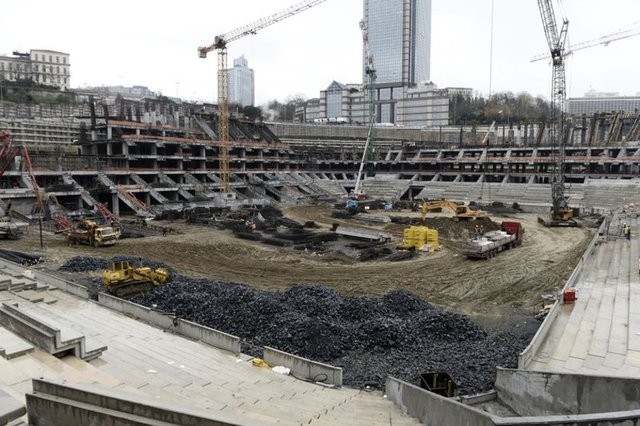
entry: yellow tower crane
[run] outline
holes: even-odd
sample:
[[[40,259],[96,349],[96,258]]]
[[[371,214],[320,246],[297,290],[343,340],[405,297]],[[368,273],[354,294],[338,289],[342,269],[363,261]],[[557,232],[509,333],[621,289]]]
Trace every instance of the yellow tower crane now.
[[[214,50],[218,50],[218,75],[217,79],[218,93],[218,108],[219,112],[218,125],[218,136],[220,144],[219,158],[220,164],[220,176],[222,183],[222,194],[230,194],[229,181],[229,126],[227,62],[227,45],[232,42],[247,35],[255,34],[260,30],[326,1],[327,0],[306,0],[291,6],[283,10],[221,35],[215,37],[214,42],[207,46],[198,48],[199,57],[206,58],[208,53]]]

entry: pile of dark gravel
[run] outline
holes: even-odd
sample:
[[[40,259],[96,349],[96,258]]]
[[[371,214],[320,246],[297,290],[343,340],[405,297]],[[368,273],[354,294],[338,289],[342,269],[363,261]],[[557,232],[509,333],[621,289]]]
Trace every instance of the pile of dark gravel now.
[[[87,272],[107,269],[109,261],[108,259],[99,258],[84,256],[77,256],[70,259],[58,268],[60,271],[71,272]],[[146,266],[153,268],[166,268],[172,275],[176,273],[171,267],[161,262],[141,258],[133,256],[123,256],[119,255],[111,258],[111,260],[115,262],[120,261],[129,261],[133,267]]]
[[[343,367],[343,380],[345,385],[358,387],[367,385],[382,389],[387,374],[417,384],[421,373],[432,372],[448,372],[457,383],[462,394],[471,394],[492,389],[496,367],[517,367],[517,354],[528,344],[539,323],[532,319],[522,326],[499,332],[484,330],[465,316],[441,310],[406,291],[393,291],[382,297],[344,297],[332,289],[319,285],[299,285],[284,291],[264,292],[245,285],[174,276],[173,283],[132,299],[137,303],[175,313],[183,318],[241,337],[250,355],[261,356],[258,346],[269,346],[321,362]]]

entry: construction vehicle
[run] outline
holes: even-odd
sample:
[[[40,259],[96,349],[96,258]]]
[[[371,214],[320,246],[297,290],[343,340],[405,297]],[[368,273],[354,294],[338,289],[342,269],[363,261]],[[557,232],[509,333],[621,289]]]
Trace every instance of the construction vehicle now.
[[[499,230],[476,235],[465,243],[462,249],[462,253],[469,258],[482,259],[487,259],[493,257],[500,252],[521,245],[523,240],[524,228],[520,222],[510,221],[503,221]]]
[[[270,16],[265,17],[247,25],[237,28],[229,32],[215,37],[214,42],[208,46],[198,48],[199,58],[206,58],[208,53],[217,50],[218,54],[218,74],[217,78],[218,100],[218,137],[220,144],[219,160],[220,164],[221,193],[227,198],[231,198],[233,194],[230,190],[229,177],[230,173],[229,166],[229,118],[227,60],[227,44],[248,35],[255,35],[258,31],[319,4],[327,0],[305,0]]]
[[[2,217],[0,220],[0,238],[9,239],[15,240],[20,238],[24,234],[21,228],[16,222],[12,221],[10,217]]]
[[[35,177],[30,157],[27,149],[25,145],[13,146],[12,140],[8,131],[0,131],[0,176],[1,178],[12,165],[16,157],[21,158],[21,165],[26,169],[30,184],[35,194],[36,201],[34,205],[32,213],[40,216],[44,214],[44,193],[39,186]]]
[[[568,198],[565,194],[565,171],[564,114],[566,95],[565,64],[565,45],[568,29],[569,21],[564,18],[559,34],[557,26],[555,14],[551,0],[537,0],[552,60],[552,85],[551,108],[551,122],[549,130],[550,141],[553,147],[554,167],[551,183],[552,203],[549,216],[538,218],[539,222],[546,226],[576,226],[577,224],[574,219],[574,210],[568,206]]]
[[[129,261],[110,261],[107,269],[102,273],[102,281],[109,293],[119,297],[126,297],[147,292],[156,287],[164,285],[170,281],[170,274],[165,268],[153,268],[146,266],[133,267]]]
[[[69,243],[74,244],[86,244],[94,247],[114,245],[121,235],[121,229],[106,225],[102,225],[90,220],[82,220],[74,226],[62,230]]]
[[[427,216],[428,212],[433,211],[440,210],[444,208],[447,208],[453,211],[454,217],[458,220],[474,220],[478,218],[483,218],[488,216],[484,211],[472,209],[469,205],[460,204],[450,200],[443,199],[441,200],[424,200],[420,207],[422,221],[424,222]]]

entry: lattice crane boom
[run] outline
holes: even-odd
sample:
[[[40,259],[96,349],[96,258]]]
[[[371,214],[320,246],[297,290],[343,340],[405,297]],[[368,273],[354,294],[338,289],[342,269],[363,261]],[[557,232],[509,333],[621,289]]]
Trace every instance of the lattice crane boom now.
[[[1,178],[11,165],[15,157],[21,156],[23,160],[23,167],[26,168],[27,174],[36,198],[36,202],[34,206],[33,213],[38,214],[44,214],[44,195],[36,180],[33,169],[31,160],[27,149],[25,145],[13,146],[11,138],[9,133],[5,131],[0,131],[0,141],[2,145],[0,148],[0,176]]]
[[[247,35],[255,34],[260,30],[322,3],[327,0],[305,0],[276,13],[265,17],[215,37],[214,42],[210,45],[198,48],[199,57],[206,58],[208,53],[217,50],[218,54],[218,76],[217,80],[218,92],[218,110],[219,114],[218,125],[218,136],[220,144],[219,160],[220,166],[220,176],[222,184],[222,191],[225,195],[230,193],[229,182],[229,119],[228,102],[227,49],[228,44]]]
[[[368,111],[368,115],[369,125],[367,137],[364,148],[354,189],[351,195],[356,199],[365,197],[362,187],[362,174],[367,160],[371,160],[375,135],[375,90],[376,72],[374,64],[374,57],[369,47],[368,27],[363,19],[360,24],[363,40],[364,55],[366,60],[365,65],[365,74],[367,75]]]
[[[631,29],[619,30],[613,33],[590,40],[571,45],[565,48],[565,56],[571,55],[576,51],[599,45],[604,45],[606,46],[612,42],[640,35],[640,25]],[[546,53],[538,54],[531,59],[532,62],[550,58],[550,53]]]

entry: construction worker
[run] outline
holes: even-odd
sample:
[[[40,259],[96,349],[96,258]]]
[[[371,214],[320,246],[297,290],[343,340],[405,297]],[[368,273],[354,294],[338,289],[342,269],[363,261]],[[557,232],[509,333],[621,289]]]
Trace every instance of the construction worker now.
[[[630,227],[625,222],[623,225],[623,233],[626,239],[629,240],[630,240]]]

